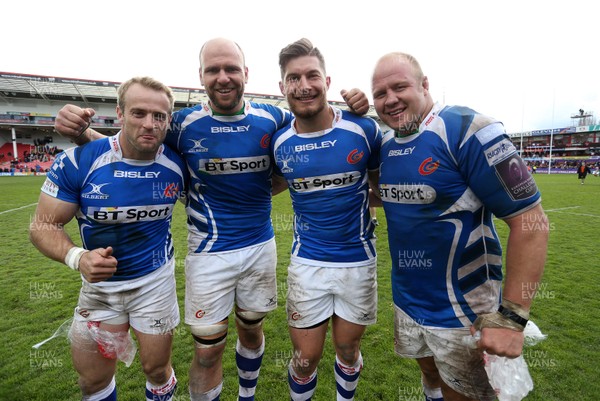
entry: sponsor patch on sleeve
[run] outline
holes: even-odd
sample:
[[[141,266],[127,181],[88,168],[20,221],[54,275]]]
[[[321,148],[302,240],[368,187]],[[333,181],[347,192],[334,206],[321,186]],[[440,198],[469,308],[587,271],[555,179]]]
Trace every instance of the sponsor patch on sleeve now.
[[[58,193],[59,188],[58,185],[51,181],[50,179],[46,178],[46,179],[41,189],[42,191],[43,192],[51,196],[56,198]]]
[[[475,133],[475,136],[478,140],[482,146],[484,146],[495,139],[500,135],[504,135],[504,131],[502,128],[501,124],[489,124],[481,129]],[[480,119],[483,116],[479,115]]]
[[[505,138],[501,141],[484,150],[486,160],[489,166],[493,166],[511,156],[517,152],[515,147],[510,140]]]
[[[506,191],[514,201],[526,199],[535,195],[538,190],[535,182],[522,159],[515,154],[500,162],[495,165],[496,172]]]

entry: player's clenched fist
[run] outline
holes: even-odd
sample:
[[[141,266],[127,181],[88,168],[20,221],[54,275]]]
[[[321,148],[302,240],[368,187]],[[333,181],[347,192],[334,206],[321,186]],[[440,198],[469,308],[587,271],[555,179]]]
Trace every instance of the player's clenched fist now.
[[[89,125],[93,116],[95,115],[95,111],[90,108],[81,108],[77,106],[68,104],[59,111],[55,120],[55,130],[62,135],[72,140],[81,134]]]
[[[111,277],[117,271],[117,260],[112,255],[113,249],[111,246],[106,248],[98,248],[84,253],[81,258],[79,264],[79,269],[87,281],[93,283],[103,281]]]

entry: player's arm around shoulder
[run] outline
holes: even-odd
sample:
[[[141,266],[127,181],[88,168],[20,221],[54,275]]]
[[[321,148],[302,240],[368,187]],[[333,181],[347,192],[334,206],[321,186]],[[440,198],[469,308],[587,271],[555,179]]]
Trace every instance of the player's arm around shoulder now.
[[[355,88],[348,90],[341,90],[340,94],[352,113],[360,116],[364,115],[368,112],[369,108],[369,102],[367,97],[364,92],[357,88]]]
[[[380,160],[380,155],[383,135],[379,125],[376,121],[368,117],[365,117],[369,124],[367,129],[370,152],[367,169],[369,188],[369,207],[381,207],[383,206],[379,190]]]
[[[271,175],[271,191],[272,197],[288,189],[288,184],[277,164],[277,159],[275,153],[275,145],[279,132],[278,130],[272,137],[269,145],[271,162],[273,166],[273,169]]]
[[[75,105],[67,104],[60,109],[55,120],[54,130],[77,145],[82,145],[91,141],[104,138],[104,135],[90,128],[92,118],[95,114],[94,110],[90,108],[81,108]]]
[[[379,169],[375,170],[368,170],[369,190],[369,207],[382,207],[383,205],[380,194],[378,186],[379,178]]]
[[[186,205],[189,192],[190,178],[190,174],[183,157],[177,150],[165,143],[164,147],[165,149],[165,154],[177,167],[173,169],[175,173],[179,176],[180,181],[176,187],[176,195],[177,199],[181,204]],[[166,134],[169,136],[170,132]]]

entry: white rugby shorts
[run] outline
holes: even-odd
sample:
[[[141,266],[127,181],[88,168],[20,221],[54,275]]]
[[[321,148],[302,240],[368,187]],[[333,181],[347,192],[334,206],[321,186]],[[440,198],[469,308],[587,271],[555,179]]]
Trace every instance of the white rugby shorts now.
[[[173,257],[169,262],[147,275],[131,280],[119,282],[103,282],[99,285],[87,282],[84,278],[80,293],[78,305],[75,309],[74,318],[79,321],[106,321],[110,324],[117,324],[128,323],[136,330],[146,334],[163,334],[175,328],[179,323],[180,317],[176,291],[176,285],[174,273],[175,263]]]
[[[489,383],[482,355],[478,350],[471,349],[463,342],[463,338],[471,335],[469,328],[442,328],[423,326],[409,316],[401,309],[394,305],[395,347],[395,352],[402,357],[418,359],[428,357],[433,357],[437,368],[443,381],[454,390],[470,398],[486,401],[495,401],[496,397],[493,389]]]
[[[185,323],[189,325],[211,325],[221,321],[228,317],[235,303],[241,309],[256,312],[267,312],[273,310],[277,307],[277,291],[276,274],[277,256],[274,238],[266,242],[237,250],[215,253],[188,254],[186,261]]]
[[[377,262],[375,258],[368,265],[356,267],[322,267],[304,264],[292,261],[288,267],[287,294],[287,302],[286,307],[289,327],[304,328],[313,326],[329,318],[334,314],[349,322],[361,325],[370,325],[376,323],[377,307]]]

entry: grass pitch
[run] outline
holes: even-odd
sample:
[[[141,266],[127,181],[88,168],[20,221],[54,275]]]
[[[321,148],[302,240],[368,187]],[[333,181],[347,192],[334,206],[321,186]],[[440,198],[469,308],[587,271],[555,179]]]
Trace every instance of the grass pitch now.
[[[537,174],[535,178],[542,193],[543,205],[550,219],[550,242],[545,272],[532,307],[531,317],[548,337],[545,341],[523,351],[536,387],[525,400],[596,400],[600,391],[597,369],[600,352],[600,284],[598,242],[600,231],[600,178],[590,176],[582,186],[574,175],[550,175]],[[0,177],[0,254],[2,262],[0,284],[0,331],[3,340],[0,349],[0,401],[81,400],[70,357],[67,340],[63,337],[55,339],[36,350],[33,345],[52,335],[61,323],[72,316],[80,285],[79,275],[63,265],[45,258],[29,243],[27,231],[44,177]],[[395,401],[422,400],[419,372],[415,361],[399,359],[393,352],[393,322],[389,259],[384,211],[378,208],[378,218],[381,224],[377,229],[379,260],[379,300],[378,323],[367,330],[361,345],[365,366],[355,399]],[[288,194],[275,196],[272,216],[278,243],[278,309],[269,315],[265,323],[266,349],[256,396],[257,400],[275,401],[288,400],[287,365],[292,353],[285,320],[286,273],[292,234],[293,215]],[[175,331],[173,362],[180,385],[174,401],[187,401],[188,370],[192,355],[193,343],[187,327],[183,323]],[[145,380],[137,358],[129,369],[120,363],[117,375],[119,400],[143,400]],[[178,204],[173,221],[173,232],[177,253],[178,296],[182,313],[184,292],[184,263],[186,232],[184,209]],[[329,336],[319,371],[319,383],[314,400],[335,400],[335,387],[333,373],[334,353]],[[234,360],[236,331],[230,330],[224,361],[224,389],[221,400],[235,400],[237,393],[237,373]],[[503,222],[497,221],[497,227],[504,244],[508,232]],[[67,230],[78,244],[76,222],[67,225]]]

